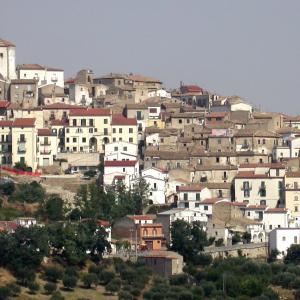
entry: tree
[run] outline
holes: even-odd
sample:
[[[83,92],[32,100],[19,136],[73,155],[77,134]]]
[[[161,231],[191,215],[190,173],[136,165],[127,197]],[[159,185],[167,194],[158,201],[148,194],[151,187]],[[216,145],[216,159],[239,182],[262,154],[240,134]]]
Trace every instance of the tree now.
[[[292,244],[290,247],[289,249],[288,247],[287,253],[284,259],[285,264],[286,263],[289,263],[300,264],[300,245],[296,244]]]
[[[111,271],[107,270],[103,270],[99,275],[98,277],[100,282],[105,285],[109,283],[115,276],[115,273]]]
[[[5,286],[0,286],[0,300],[5,300],[9,299],[9,298],[11,295],[9,287]]]
[[[64,217],[64,202],[61,197],[55,194],[51,194],[53,195],[49,195],[48,199],[45,200],[42,205],[40,212],[43,217],[48,220],[53,221],[59,221],[63,219]]]
[[[62,279],[63,273],[63,271],[61,267],[57,266],[49,266],[44,268],[44,273],[46,280],[51,282],[55,283],[59,280]]]
[[[17,162],[16,164],[15,162],[14,168],[18,170],[24,171],[28,171],[31,172],[32,170],[32,168],[28,166],[25,162]]]
[[[54,293],[53,291],[52,297],[51,295],[50,300],[63,300],[65,299],[60,292],[61,291],[55,291]]]
[[[15,191],[9,198],[10,201],[14,201],[30,203],[43,202],[45,197],[45,191],[43,187],[38,183],[35,181],[30,182],[32,183],[22,183],[18,185],[16,190]]]
[[[256,297],[261,295],[263,291],[263,287],[262,282],[253,276],[251,276],[241,283],[241,290],[242,294],[246,295],[250,297]]]
[[[7,181],[9,182],[5,182],[1,184],[0,185],[0,190],[3,195],[10,196],[15,190],[15,185],[13,181]]]
[[[40,288],[39,284],[36,282],[31,282],[28,284],[29,292],[32,294],[36,294],[36,293]]]
[[[65,275],[62,280],[63,282],[64,287],[69,290],[72,290],[75,286],[76,288],[77,282],[77,278],[75,276],[71,276]]]
[[[98,278],[96,274],[94,273],[85,273],[84,275],[83,273],[82,279],[81,279],[83,283],[85,288],[91,288],[91,287],[94,283],[96,286],[98,282]]]
[[[55,283],[50,282],[48,284],[47,282],[44,286],[44,289],[46,293],[47,294],[49,295],[52,294],[55,290],[56,292],[57,286]]]
[[[105,286],[106,291],[112,294],[113,295],[118,292],[119,292],[119,291],[121,287],[121,280],[116,278],[112,280]]]

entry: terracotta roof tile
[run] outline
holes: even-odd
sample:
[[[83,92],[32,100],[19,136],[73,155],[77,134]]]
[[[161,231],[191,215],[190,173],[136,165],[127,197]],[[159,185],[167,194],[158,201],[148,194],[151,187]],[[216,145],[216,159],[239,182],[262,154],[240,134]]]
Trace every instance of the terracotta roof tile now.
[[[13,122],[13,127],[34,127],[35,125],[35,123],[36,119],[34,118],[16,118]]]
[[[112,115],[112,120],[111,125],[116,126],[120,125],[123,126],[137,125],[137,120],[134,118],[127,118],[120,114],[114,114],[116,115]]]
[[[137,161],[105,161],[104,164],[105,167],[134,167],[137,163]]]
[[[51,109],[83,109],[83,107],[81,106],[74,105],[63,103],[55,103],[47,105],[46,105],[42,107],[44,110]]]
[[[54,135],[51,129],[45,128],[41,129],[38,129],[38,136],[52,136]]]
[[[11,127],[13,123],[13,121],[1,120],[0,123],[0,127]]]
[[[150,215],[151,214],[147,215],[127,215],[128,218],[132,220],[153,220],[157,217],[154,215]]]
[[[70,116],[110,116],[111,114],[111,113],[110,109],[96,108],[86,108],[88,109],[83,108],[81,109],[71,109],[70,112]]]
[[[0,109],[4,109],[8,107],[10,104],[10,102],[5,100],[0,100]]]

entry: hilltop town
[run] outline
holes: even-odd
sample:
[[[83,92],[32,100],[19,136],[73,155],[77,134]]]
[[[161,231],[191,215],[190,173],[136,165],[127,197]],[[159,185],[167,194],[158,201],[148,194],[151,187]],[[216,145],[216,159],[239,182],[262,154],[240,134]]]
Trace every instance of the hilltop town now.
[[[110,249],[104,251],[106,256],[139,259],[162,276],[168,277],[183,272],[184,264],[190,257],[175,241],[175,223],[192,227],[197,223],[206,236],[206,242],[198,250],[213,258],[245,256],[251,258],[268,258],[271,252],[279,259],[284,258],[292,244],[300,244],[300,116],[289,116],[281,113],[261,111],[239,96],[216,94],[198,85],[181,82],[177,87],[166,89],[162,80],[144,75],[116,73],[98,75],[87,69],[81,70],[71,78],[65,78],[64,69],[32,62],[16,65],[16,45],[0,38],[0,154],[1,170],[0,187],[3,196],[2,209],[13,207],[11,198],[23,203],[24,216],[8,217],[0,212],[0,231],[12,233],[20,227],[29,228],[37,224],[43,225],[71,218],[77,220],[96,218],[98,226],[105,229]],[[57,195],[68,210],[67,214],[53,219],[34,213],[30,214],[22,195],[6,197],[5,190],[1,188],[12,182],[17,186],[36,183],[46,194]],[[97,205],[91,206],[95,214],[86,213],[87,204],[94,195],[100,201],[114,193],[114,201],[101,211]],[[124,206],[114,210],[110,208],[119,204]]]

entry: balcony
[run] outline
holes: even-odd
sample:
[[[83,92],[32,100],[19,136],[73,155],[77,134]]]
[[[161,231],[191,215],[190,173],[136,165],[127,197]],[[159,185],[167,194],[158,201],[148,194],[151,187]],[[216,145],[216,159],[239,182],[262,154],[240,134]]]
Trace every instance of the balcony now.
[[[18,138],[17,143],[21,144],[22,143],[26,143],[26,139],[24,137],[23,139],[19,139]]]
[[[42,141],[41,140],[40,145],[45,146],[50,146],[51,144],[51,142],[49,141]]]
[[[248,191],[252,190],[252,185],[248,185],[250,186],[245,187],[247,186],[242,186],[241,189],[243,191]]]
[[[17,150],[18,154],[22,154],[26,153],[26,149],[24,148],[18,147],[18,152]]]
[[[45,149],[41,150],[40,149],[40,154],[45,155],[47,155],[51,154],[51,150]]]

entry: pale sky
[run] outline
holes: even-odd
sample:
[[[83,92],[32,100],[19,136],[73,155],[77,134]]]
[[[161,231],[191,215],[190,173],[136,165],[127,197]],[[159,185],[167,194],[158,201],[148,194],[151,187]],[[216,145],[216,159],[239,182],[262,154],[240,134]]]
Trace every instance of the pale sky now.
[[[218,0],[190,0],[118,0],[55,0],[49,1],[27,0],[0,0],[0,37],[11,41],[17,45],[17,63],[37,63],[65,69],[65,78],[75,75],[78,70],[85,68],[92,69],[97,76],[112,72],[131,72],[160,78],[168,89],[178,87],[181,80],[187,84],[197,84],[206,89],[225,95],[238,95],[268,111],[278,111],[293,114],[300,114],[298,89],[300,81],[300,40],[299,36],[300,24],[300,0]]]

